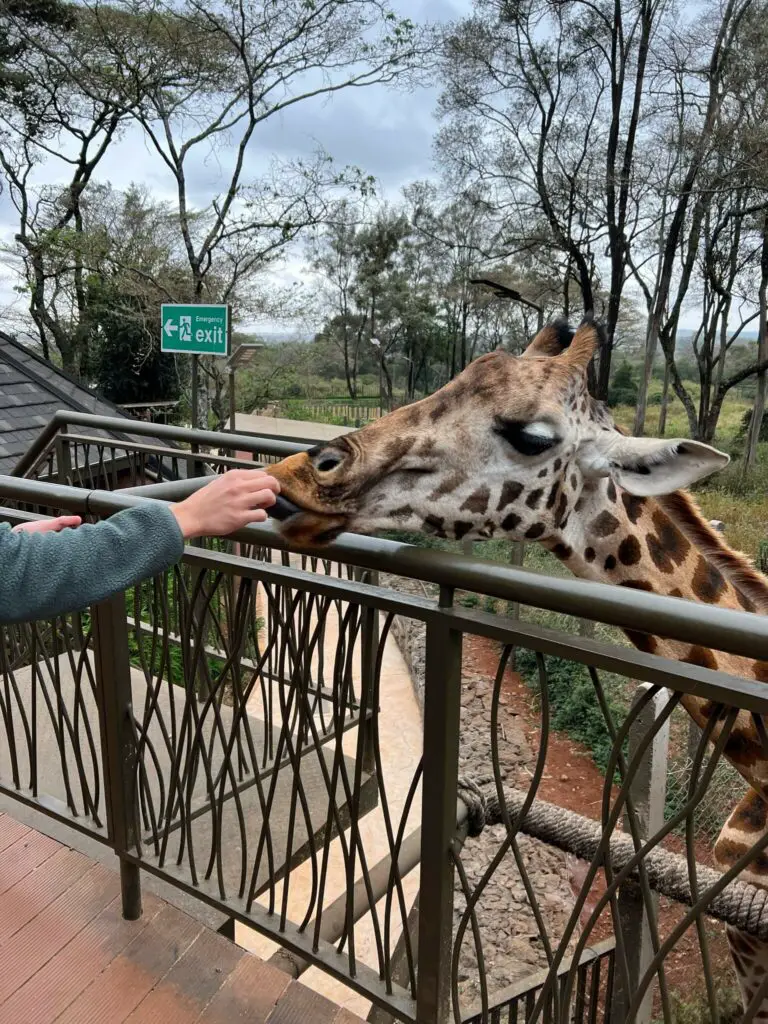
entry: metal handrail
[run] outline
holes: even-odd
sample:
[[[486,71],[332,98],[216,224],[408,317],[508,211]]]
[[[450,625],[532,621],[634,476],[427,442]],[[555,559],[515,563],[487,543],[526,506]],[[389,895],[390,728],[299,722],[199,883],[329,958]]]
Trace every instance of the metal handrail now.
[[[24,477],[34,466],[40,457],[47,449],[62,427],[74,426],[89,427],[95,430],[115,431],[124,436],[128,434],[215,448],[231,448],[254,453],[284,456],[307,450],[317,443],[316,439],[304,442],[265,438],[257,440],[250,436],[226,432],[207,431],[129,420],[116,417],[107,417],[67,410],[58,410],[11,472],[13,477]]]
[[[445,587],[468,591],[601,622],[621,628],[687,641],[693,644],[704,642],[711,648],[754,659],[768,660],[768,617],[742,611],[731,610],[642,591],[626,590],[606,583],[549,576],[532,569],[515,567],[477,559],[457,553],[424,549],[405,543],[344,533],[336,541],[321,550],[324,558],[363,568],[419,579]],[[126,508],[151,501],[151,487],[142,487],[142,494],[89,490],[25,479],[0,476],[0,495],[29,504],[65,509],[74,514],[109,516]],[[232,539],[254,546],[317,555],[317,549],[292,547],[272,523],[252,525],[231,535]],[[764,692],[764,684],[753,683],[755,687]],[[652,654],[639,657],[653,659]]]

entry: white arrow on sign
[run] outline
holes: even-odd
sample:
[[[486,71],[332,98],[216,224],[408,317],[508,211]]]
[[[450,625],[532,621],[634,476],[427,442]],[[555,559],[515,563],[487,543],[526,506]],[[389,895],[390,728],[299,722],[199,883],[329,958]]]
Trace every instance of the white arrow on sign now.
[[[173,323],[171,320],[166,320],[164,324],[164,330],[167,336],[171,337],[173,333],[178,332],[178,325]]]

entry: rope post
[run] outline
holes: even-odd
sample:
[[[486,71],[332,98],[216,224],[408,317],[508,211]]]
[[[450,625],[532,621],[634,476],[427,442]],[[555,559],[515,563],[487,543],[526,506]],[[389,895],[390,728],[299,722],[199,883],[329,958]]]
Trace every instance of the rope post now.
[[[654,737],[638,767],[631,784],[631,793],[639,838],[645,839],[657,832],[664,825],[664,813],[669,735],[669,718],[659,727],[656,722],[666,704],[666,694],[662,691],[649,701],[637,716],[629,732],[629,762],[649,731],[654,731]],[[616,937],[618,966],[625,960],[629,976],[626,980],[622,969],[615,972],[610,1019],[618,1024],[628,1024],[627,1011],[638,984],[653,957],[653,950],[648,922],[648,913],[657,913],[658,897],[653,894],[653,908],[646,908],[639,882],[629,879],[619,887],[618,906],[620,930]],[[652,1017],[653,987],[649,986],[633,1024],[650,1024]],[[636,706],[647,690],[652,689],[651,684],[643,683],[636,690],[632,706]],[[630,833],[628,811],[624,812],[624,832]]]

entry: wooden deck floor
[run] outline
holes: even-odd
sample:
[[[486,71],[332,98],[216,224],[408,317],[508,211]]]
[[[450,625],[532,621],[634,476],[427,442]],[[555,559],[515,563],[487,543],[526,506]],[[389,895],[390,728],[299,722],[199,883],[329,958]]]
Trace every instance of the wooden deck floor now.
[[[319,996],[152,894],[145,893],[143,919],[133,923],[121,918],[118,873],[20,823],[7,814],[0,814],[0,1022],[25,1024],[237,1024],[360,1024],[358,1017]]]

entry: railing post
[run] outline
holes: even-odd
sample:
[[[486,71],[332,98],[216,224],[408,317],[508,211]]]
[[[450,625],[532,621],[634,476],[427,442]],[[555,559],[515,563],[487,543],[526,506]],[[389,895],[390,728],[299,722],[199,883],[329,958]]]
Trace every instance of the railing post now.
[[[136,747],[133,720],[131,676],[125,594],[119,593],[93,607],[95,670],[99,708],[103,770],[105,783],[106,815],[110,842],[120,860],[120,872],[123,916],[129,920],[137,920],[142,914],[140,873],[138,865],[126,859],[125,853],[138,851],[139,842]]]
[[[61,424],[55,440],[55,445],[57,476],[58,483],[64,485],[73,485],[71,457],[67,436],[67,424]]]
[[[666,692],[662,691],[646,704],[633,723],[629,733],[629,762],[649,730],[656,729],[653,740],[639,764],[631,785],[637,830],[641,839],[646,839],[663,827],[669,738],[669,718],[658,729],[655,724],[666,703]],[[617,949],[611,1017],[614,1024],[628,1024],[627,1011],[638,984],[654,956],[648,921],[648,913],[639,883],[631,879],[620,886],[618,896],[620,932],[616,937]],[[654,987],[649,986],[639,1010],[631,1024],[651,1024]],[[637,704],[647,690],[652,689],[651,684],[643,683],[636,690],[633,705]],[[622,962],[627,962],[629,990],[625,990]],[[624,830],[630,832],[628,815],[625,811]],[[653,895],[653,913],[658,909],[658,897]]]
[[[417,999],[417,1024],[445,1024],[451,1017],[451,957],[453,938],[454,869],[451,848],[456,832],[456,819],[460,716],[462,633],[450,628],[447,616],[445,620],[434,620],[427,623],[424,712],[422,807],[422,836],[419,897]],[[440,595],[440,607],[449,607],[453,598],[452,588],[442,587]]]
[[[376,767],[374,742],[375,732],[375,716],[379,710],[372,705],[375,692],[375,676],[380,634],[378,610],[371,607],[361,606],[361,682],[360,703],[367,716],[360,727],[363,731],[362,762],[363,771],[373,773]],[[378,572],[355,568],[354,572],[355,580],[374,585],[378,585]]]

